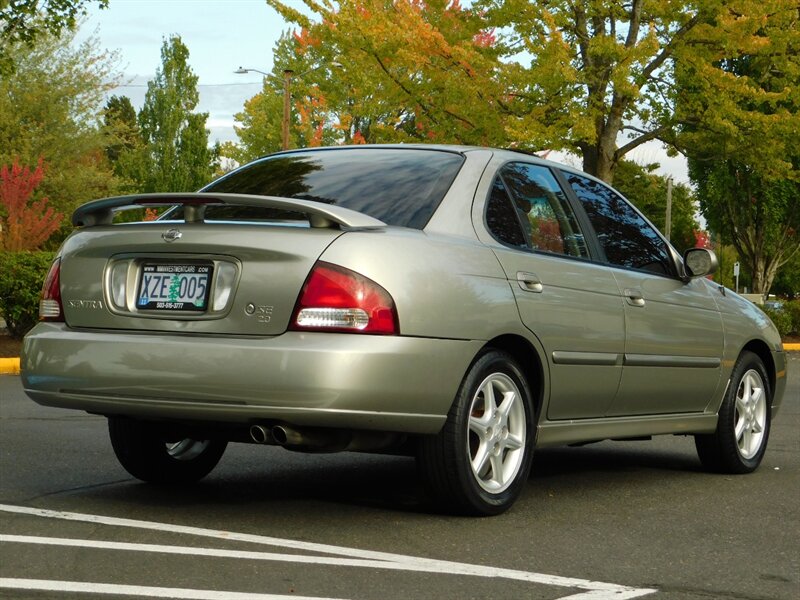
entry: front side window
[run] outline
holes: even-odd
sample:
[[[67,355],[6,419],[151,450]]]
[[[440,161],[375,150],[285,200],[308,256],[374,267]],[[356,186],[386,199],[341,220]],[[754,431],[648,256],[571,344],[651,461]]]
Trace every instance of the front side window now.
[[[656,231],[630,206],[626,200],[610,188],[596,181],[573,173],[563,172],[563,174],[580,200],[597,235],[608,262],[621,267],[647,271],[670,276],[675,275],[675,269],[666,244]]]
[[[515,242],[520,234],[526,245],[534,250],[570,256],[587,258],[589,255],[586,244],[575,217],[564,193],[548,168],[525,163],[509,163],[501,169],[495,182],[487,211],[487,222],[496,238],[511,245],[523,245]],[[509,239],[507,232],[512,230],[507,216],[501,220],[497,217],[502,214],[516,216],[516,231],[520,232]],[[501,214],[498,198],[503,195],[511,207]],[[493,228],[493,223],[505,223],[504,229]]]

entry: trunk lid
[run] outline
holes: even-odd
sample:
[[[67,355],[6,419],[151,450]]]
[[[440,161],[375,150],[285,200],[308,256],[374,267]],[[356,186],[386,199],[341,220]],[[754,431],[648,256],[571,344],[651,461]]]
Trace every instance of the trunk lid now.
[[[357,212],[308,201],[226,194],[170,194],[111,198],[91,202],[77,210],[72,220],[83,227],[68,238],[61,249],[61,291],[66,324],[73,327],[185,333],[189,334],[278,335],[287,329],[296,300],[311,269],[324,250],[347,229],[380,228],[383,223]],[[269,222],[204,222],[203,215],[206,205],[244,205],[252,209],[292,211],[307,219],[287,224]],[[184,221],[158,221],[110,225],[112,212],[122,207],[173,204],[183,204]]]

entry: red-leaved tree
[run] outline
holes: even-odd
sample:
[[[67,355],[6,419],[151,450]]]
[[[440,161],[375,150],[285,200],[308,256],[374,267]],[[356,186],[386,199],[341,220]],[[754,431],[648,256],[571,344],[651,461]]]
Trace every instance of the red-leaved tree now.
[[[0,249],[8,251],[30,250],[38,248],[59,228],[63,215],[47,205],[49,199],[43,198],[32,202],[32,194],[45,175],[45,163],[41,157],[36,167],[33,171],[27,166],[21,166],[16,159],[12,165],[3,165],[0,169],[0,204],[4,209],[5,215],[0,215]]]

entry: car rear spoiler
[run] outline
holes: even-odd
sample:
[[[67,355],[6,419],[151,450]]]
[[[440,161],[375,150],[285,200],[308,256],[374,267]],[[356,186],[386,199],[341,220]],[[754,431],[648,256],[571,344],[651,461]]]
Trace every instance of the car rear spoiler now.
[[[252,195],[208,192],[210,193],[160,193],[119,196],[95,200],[84,204],[75,210],[72,216],[72,224],[78,227],[87,227],[112,224],[114,213],[124,209],[179,205],[184,207],[184,219],[186,223],[204,223],[205,207],[215,205],[230,205],[282,209],[307,214],[311,228],[341,227],[351,229],[373,229],[387,227],[384,222],[359,212],[331,204],[299,199]]]

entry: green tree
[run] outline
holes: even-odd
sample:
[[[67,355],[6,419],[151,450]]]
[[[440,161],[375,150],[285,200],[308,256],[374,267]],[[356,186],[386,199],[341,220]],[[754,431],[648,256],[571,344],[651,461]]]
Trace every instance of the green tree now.
[[[735,247],[744,268],[751,278],[753,292],[767,295],[780,268],[794,257],[800,253],[800,182],[783,179],[773,179],[766,177],[744,164],[729,160],[711,161],[690,160],[690,176],[696,184],[701,210],[712,230],[720,233],[723,239]]]
[[[98,126],[104,94],[114,87],[117,77],[115,71],[115,56],[98,50],[96,39],[90,39],[80,44],[74,43],[74,32],[64,32],[60,38],[44,33],[38,36],[32,48],[24,44],[9,49],[10,55],[18,69],[13,73],[0,78],[0,165],[17,162],[35,166],[41,157],[47,165],[47,174],[36,191],[43,196],[47,196],[55,210],[68,216],[78,204],[94,198],[112,195],[118,191],[118,182],[110,169],[104,152],[105,140]],[[51,243],[58,243],[71,228],[66,218],[60,234],[53,237]]]
[[[112,165],[116,165],[123,153],[129,152],[137,147],[141,140],[136,113],[130,99],[126,96],[120,96],[112,95],[106,103],[103,115],[103,129],[107,139],[105,150],[107,156]]]
[[[791,299],[795,299],[800,298],[800,252],[798,252],[780,269],[774,282],[772,290],[777,294],[789,297]]]
[[[179,36],[173,36],[163,42],[161,52],[162,65],[157,71],[154,79],[149,82],[144,104],[138,115],[138,123],[143,147],[132,151],[132,155],[124,160],[126,175],[137,183],[138,191],[145,192],[174,191],[194,191],[210,181],[214,170],[215,154],[208,146],[208,131],[205,127],[208,114],[194,112],[198,102],[197,77],[188,64],[189,51]]]
[[[725,3],[725,10],[712,15],[696,31],[696,43],[704,49],[693,53],[684,52],[675,73],[678,92],[675,106],[676,118],[681,124],[678,141],[689,157],[699,161],[731,160],[771,179],[796,179],[800,155],[797,134],[800,128],[800,13],[796,0],[773,0],[745,1]]]
[[[73,31],[79,18],[86,13],[87,0],[0,0],[0,75],[11,75],[16,69],[13,52],[20,50],[19,45],[26,45],[29,50],[33,49],[40,36],[58,37],[63,30]],[[96,0],[102,9],[108,6],[108,0]]]
[[[685,125],[681,136],[689,150],[690,175],[696,184],[701,209],[711,228],[737,249],[744,269],[751,279],[753,292],[767,295],[780,268],[800,252],[800,146],[796,140],[800,127],[800,13],[796,3],[782,0],[764,0],[760,3],[761,17],[755,20],[731,13],[736,19],[726,19],[723,13],[704,25],[706,53],[688,58],[677,73],[681,91],[678,113]],[[709,71],[723,73],[725,79],[714,79],[703,75]],[[745,34],[734,38],[724,33],[730,30],[744,30]],[[741,3],[750,10],[750,3]]]

